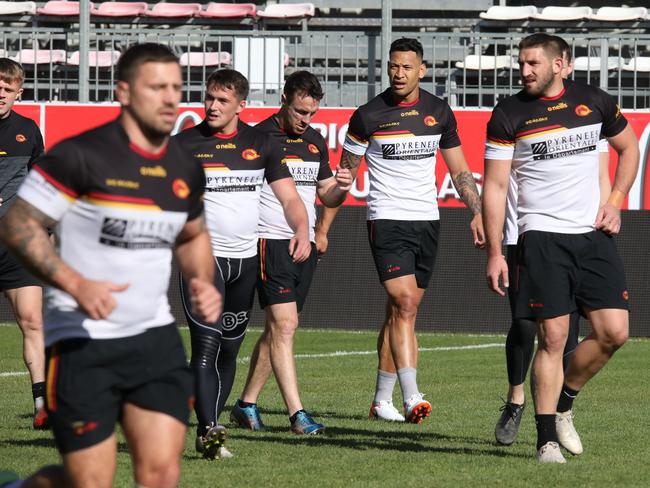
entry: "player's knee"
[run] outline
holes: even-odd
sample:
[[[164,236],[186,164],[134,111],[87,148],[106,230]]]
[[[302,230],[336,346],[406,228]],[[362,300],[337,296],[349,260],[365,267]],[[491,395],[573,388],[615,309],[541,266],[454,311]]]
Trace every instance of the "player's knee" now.
[[[629,337],[629,331],[628,327],[621,326],[613,329],[608,330],[604,335],[604,337],[607,347],[614,351],[618,349],[624,345],[627,341]]]
[[[42,315],[40,311],[18,311],[16,314],[16,319],[22,330],[26,333],[39,333],[42,331],[43,327]]]
[[[391,310],[393,317],[399,318],[403,320],[414,320],[417,314],[419,302],[415,296],[407,294],[400,296],[393,300],[392,310]]]
[[[285,318],[275,321],[270,329],[270,336],[272,341],[292,339],[298,326],[298,322],[297,318]]]
[[[165,462],[158,461],[154,462],[149,462],[142,465],[137,469],[136,482],[140,485],[149,488],[169,488],[177,486],[180,475],[180,466],[178,462],[168,462],[165,459]]]
[[[559,331],[553,331],[551,332],[547,332],[544,337],[540,339],[539,343],[538,348],[543,350],[551,354],[558,354],[563,355],[564,349],[566,342],[567,337],[566,333]]]

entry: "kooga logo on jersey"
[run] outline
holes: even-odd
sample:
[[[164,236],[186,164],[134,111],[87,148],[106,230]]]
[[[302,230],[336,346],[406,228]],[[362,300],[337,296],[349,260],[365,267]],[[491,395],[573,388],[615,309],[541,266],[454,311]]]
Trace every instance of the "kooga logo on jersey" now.
[[[103,221],[99,243],[106,245],[126,249],[138,249],[171,248],[175,241],[175,237],[178,232],[178,225],[169,222],[161,221],[149,221],[133,220],[105,217]]]

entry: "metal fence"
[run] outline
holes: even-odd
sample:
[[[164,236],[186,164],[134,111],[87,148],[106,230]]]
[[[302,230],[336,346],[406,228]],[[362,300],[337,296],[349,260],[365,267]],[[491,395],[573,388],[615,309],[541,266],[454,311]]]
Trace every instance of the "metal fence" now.
[[[164,43],[185,59],[191,54],[195,62],[183,66],[184,80],[184,102],[199,102],[203,99],[205,77],[219,66],[229,65],[245,74],[251,83],[250,103],[254,105],[277,105],[284,77],[295,70],[307,69],[315,73],[323,83],[326,93],[322,106],[357,106],[381,92],[380,37],[377,33],[349,32],[205,30],[183,26],[166,29],[117,26],[113,28],[91,28],[89,48],[92,53],[122,51],[133,43],[148,41]],[[448,100],[453,107],[492,107],[499,98],[516,92],[521,88],[516,60],[518,42],[526,33],[405,33],[393,32],[393,39],[404,36],[417,38],[423,43],[428,71],[423,81],[424,88]],[[643,65],[650,60],[650,34],[612,33],[565,34],[578,64],[571,78],[598,85],[610,92],[624,109],[650,109],[650,66]],[[0,27],[0,49],[24,64],[27,72],[24,99],[39,101],[79,101],[79,67],[70,62],[74,52],[79,50],[79,33],[68,28],[8,27]],[[91,66],[88,73],[89,101],[94,102],[114,101],[114,66]],[[39,56],[45,55],[45,62],[37,62],[26,49],[39,50]],[[222,53],[219,63],[205,63],[217,53]],[[58,50],[65,55],[60,60],[49,50]]]

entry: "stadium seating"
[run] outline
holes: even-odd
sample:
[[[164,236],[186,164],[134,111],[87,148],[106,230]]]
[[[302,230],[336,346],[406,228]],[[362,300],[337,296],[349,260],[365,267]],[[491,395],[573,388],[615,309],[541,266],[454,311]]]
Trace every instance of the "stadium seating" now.
[[[517,63],[513,62],[512,56],[506,55],[500,55],[496,56],[484,55],[469,55],[465,57],[464,61],[460,61],[455,63],[456,68],[471,70],[483,70],[506,69],[513,67],[519,68],[518,67]]]
[[[230,53],[226,52],[193,52],[189,53],[182,53],[180,57],[180,65],[183,66],[197,67],[210,66],[230,66],[232,63],[232,57]]]
[[[625,7],[600,7],[595,14],[592,14],[591,19],[594,20],[608,22],[635,21],[644,19],[648,14],[647,8],[643,7],[637,7],[633,8]]]
[[[47,1],[44,6],[37,9],[37,13],[40,15],[57,16],[78,16],[80,11],[79,3],[78,1],[56,0]],[[91,3],[91,8],[93,7]]]
[[[314,17],[315,13],[315,8],[313,4],[309,3],[297,3],[293,4],[268,4],[263,11],[258,11],[257,15],[262,18],[282,19]]]
[[[177,18],[187,18],[197,16],[201,10],[201,5],[198,3],[172,3],[163,2],[153,5],[152,9],[145,12],[146,16],[154,17]]]
[[[523,20],[537,16],[537,8],[531,4],[527,6],[494,6],[489,8],[486,12],[482,12],[479,14],[480,18],[487,20],[507,21],[518,20]]]
[[[573,66],[573,70],[577,72],[584,71],[600,71],[603,61],[600,56],[579,56],[574,59]],[[612,56],[607,58],[606,65],[608,70],[612,70],[620,68],[622,65],[622,58]]]
[[[143,2],[109,2],[102,2],[97,8],[91,8],[91,15],[109,17],[135,17],[144,15],[147,9],[147,4]]]
[[[640,56],[642,57],[637,57],[633,58],[621,68],[623,69],[621,70],[628,71],[646,72],[650,73],[650,57],[644,57]]]
[[[32,1],[0,1],[0,15],[9,15],[30,14],[34,14],[36,11],[36,3]]]
[[[109,68],[116,65],[120,55],[120,51],[100,51],[90,50],[88,54],[89,67]],[[67,61],[66,64],[78,67],[80,59],[80,51],[73,51]]]
[[[589,7],[571,7],[549,6],[544,8],[543,8],[541,12],[535,16],[535,20],[556,21],[573,21],[585,19],[589,19],[593,12],[593,10]]]
[[[21,49],[12,59],[24,65],[52,64],[56,64],[65,63],[66,59],[65,51],[61,49],[56,49],[52,50],[48,49],[40,49],[36,50],[32,49]]]
[[[256,14],[256,4],[248,3],[235,4],[210,2],[204,11],[200,11],[199,14],[201,17],[216,18],[237,18],[254,17]]]

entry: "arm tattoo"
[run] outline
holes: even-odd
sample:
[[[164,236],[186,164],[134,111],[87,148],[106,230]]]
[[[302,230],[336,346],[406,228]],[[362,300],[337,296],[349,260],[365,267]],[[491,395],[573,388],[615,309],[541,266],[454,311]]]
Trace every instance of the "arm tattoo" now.
[[[56,285],[54,278],[62,263],[51,243],[45,228],[55,225],[55,221],[31,205],[19,198],[4,217],[0,233],[5,243],[18,257],[33,274],[47,282]]]
[[[481,200],[479,196],[478,190],[472,174],[467,171],[463,171],[452,177],[454,185],[461,198],[474,215],[482,212],[481,204]]]
[[[341,168],[353,170],[359,167],[362,157],[351,153],[348,151],[344,150],[340,160],[340,164]]]

